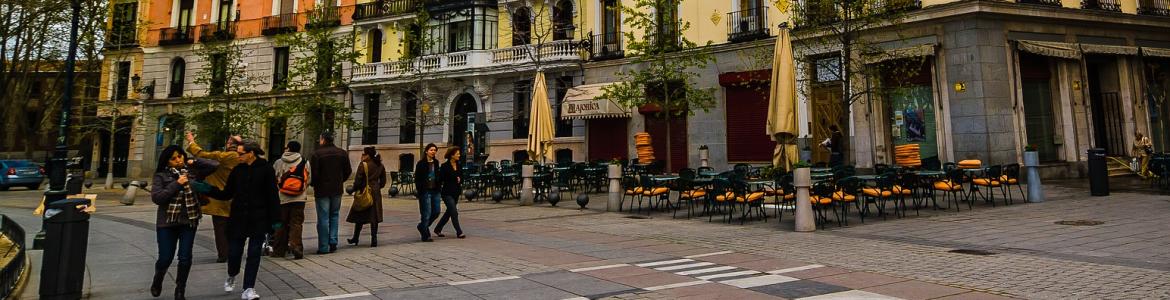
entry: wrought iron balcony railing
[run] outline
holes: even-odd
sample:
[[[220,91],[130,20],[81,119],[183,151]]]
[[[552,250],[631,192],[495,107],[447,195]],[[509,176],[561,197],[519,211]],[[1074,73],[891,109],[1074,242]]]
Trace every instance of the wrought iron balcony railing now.
[[[425,0],[378,0],[373,2],[357,4],[353,15],[355,21],[400,15],[414,13],[419,7],[420,2]]]
[[[205,24],[199,25],[199,34],[200,32],[199,41],[202,43],[226,41],[234,39],[236,35],[237,22],[233,21],[226,21],[217,23]]]
[[[1170,16],[1170,0],[1139,0],[1139,4],[1137,10],[1138,14],[1146,15],[1165,16]]]
[[[794,2],[796,12],[794,18],[795,27],[800,28],[809,27],[813,27],[835,23],[840,21],[840,16],[834,0],[801,0]]]
[[[340,26],[340,8],[335,6],[327,6],[307,12],[306,28],[323,28]]]
[[[1099,10],[1121,12],[1121,6],[1119,0],[1082,0],[1081,3],[1082,8],[1085,9]]]
[[[728,39],[732,42],[738,42],[754,40],[769,37],[770,33],[768,26],[767,11],[767,7],[756,8],[728,13],[727,25],[728,27]]]
[[[919,9],[922,7],[921,0],[876,0],[871,5],[871,9],[880,13],[892,13],[901,12]]]
[[[262,34],[268,36],[294,32],[296,32],[298,27],[298,14],[294,13],[290,13],[288,14],[284,14],[264,17],[263,21]]]
[[[195,28],[192,26],[179,26],[181,27],[168,28],[164,28],[159,31],[159,40],[158,44],[163,46],[168,45],[173,45],[190,44],[194,42],[194,35]]]
[[[591,56],[590,60],[601,60],[616,59],[624,57],[624,53],[623,34],[620,32],[607,32],[605,33],[592,35],[590,51]]]
[[[1017,0],[1017,3],[1032,4],[1048,5],[1053,6],[1061,6],[1063,1],[1059,0]]]

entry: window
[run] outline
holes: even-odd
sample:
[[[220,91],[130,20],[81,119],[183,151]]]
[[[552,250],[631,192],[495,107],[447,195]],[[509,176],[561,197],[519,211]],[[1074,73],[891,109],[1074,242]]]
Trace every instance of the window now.
[[[217,19],[217,23],[227,23],[232,21],[233,4],[233,0],[221,0],[219,6]]]
[[[513,138],[518,139],[527,138],[529,127],[529,104],[531,97],[532,82],[528,80],[514,82],[513,126]]]
[[[604,18],[603,21],[603,31],[606,35],[607,41],[605,42],[609,43],[610,35],[613,35],[615,40],[618,34],[620,34],[621,22],[621,9],[618,0],[603,0],[602,6]]]
[[[219,53],[211,55],[211,77],[209,91],[209,95],[220,95],[224,94],[228,83],[227,59],[226,54]]]
[[[657,36],[656,42],[659,49],[663,51],[671,51],[678,48],[679,33],[678,4],[676,0],[660,0],[656,9],[656,22],[658,26],[656,34]]]
[[[573,38],[575,27],[573,23],[574,12],[573,3],[569,0],[559,0],[553,10],[553,40],[568,40]]]
[[[172,60],[168,96],[170,98],[181,97],[184,91],[185,75],[185,61],[182,57],[177,57]]]
[[[369,63],[374,63],[381,62],[382,52],[382,31],[378,29],[371,29],[368,33],[368,43],[367,48],[370,52],[369,57]]]
[[[404,41],[404,46],[405,52],[403,57],[407,59],[417,57],[423,53],[422,49],[423,43],[419,41],[423,39],[421,27],[416,24],[411,24],[407,31],[407,35]]]
[[[289,62],[290,59],[288,47],[278,47],[274,49],[273,85],[273,90],[278,90],[282,91],[287,89],[288,82]]]
[[[366,145],[377,144],[378,134],[378,127],[380,108],[380,94],[372,93],[365,96],[365,110],[364,115],[365,119],[363,125],[362,144]]]
[[[512,42],[513,46],[526,45],[531,42],[531,12],[529,8],[525,7],[520,7],[513,15],[513,23]]]
[[[416,122],[418,107],[418,102],[414,95],[408,92],[403,95],[404,99],[400,111],[400,118],[399,143],[414,143],[415,141],[417,123]]]
[[[136,24],[137,2],[126,2],[114,4],[114,10],[111,24],[112,26],[107,44],[112,45],[129,45],[136,44]]]
[[[563,104],[568,91],[573,85],[573,78],[568,76],[565,77],[560,77],[556,82],[556,97],[558,105],[554,109],[553,113],[556,126],[555,137],[567,137],[572,136],[573,124],[572,120],[561,120],[561,106]]]
[[[193,19],[194,15],[193,9],[194,7],[194,0],[179,0],[179,10],[176,27],[185,33],[194,23]]]
[[[127,61],[117,62],[117,78],[114,89],[115,93],[115,100],[124,100],[128,99],[128,90],[130,82],[130,62]]]
[[[319,43],[316,52],[317,64],[315,72],[317,85],[328,85],[332,83],[330,81],[340,75],[340,69],[335,66],[333,54],[333,43],[327,41]]]
[[[839,57],[829,57],[823,58],[816,59],[814,63],[815,65],[814,74],[817,82],[820,83],[836,81],[841,80],[841,61]]]

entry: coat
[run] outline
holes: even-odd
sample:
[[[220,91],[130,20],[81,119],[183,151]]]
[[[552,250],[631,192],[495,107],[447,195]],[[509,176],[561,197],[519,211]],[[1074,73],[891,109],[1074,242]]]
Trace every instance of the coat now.
[[[166,222],[166,211],[170,203],[174,201],[182,201],[176,198],[181,190],[186,188],[177,183],[179,175],[172,172],[163,171],[155,173],[152,181],[150,194],[152,202],[158,206],[156,222],[156,227],[168,227],[187,224],[186,222],[170,223]],[[189,181],[193,181],[197,178],[202,178],[214,172],[218,166],[218,161],[196,158],[196,163],[188,167],[189,173]],[[200,205],[206,205],[209,198],[205,197],[198,197]],[[195,207],[201,213],[202,209]]]
[[[280,159],[275,160],[273,163],[278,189],[281,183],[279,182],[282,177],[292,169],[305,160],[300,153],[292,152],[285,152]],[[289,195],[278,192],[282,205],[291,203],[306,202],[308,193],[308,186],[305,186],[305,192],[299,195]],[[312,180],[311,164],[305,161],[305,172],[307,184],[311,184]]]
[[[238,153],[234,151],[207,151],[203,149],[196,143],[192,143],[187,147],[187,152],[199,158],[215,160],[219,164],[215,171],[205,178],[206,182],[219,189],[223,189],[229,175],[238,163]],[[207,205],[202,206],[202,212],[213,216],[226,217],[230,216],[231,198],[214,198],[209,200]]]
[[[273,225],[281,221],[280,210],[280,202],[277,189],[274,183],[276,179],[271,165],[264,159],[258,158],[251,164],[240,164],[233,168],[223,189],[213,189],[207,193],[214,198],[232,198],[231,207],[232,214],[228,219],[227,236],[237,238],[250,237],[264,234],[270,231]]]
[[[436,182],[436,189],[428,189],[427,186],[428,175],[432,170],[432,164],[438,167],[439,161],[436,159],[428,163],[425,158],[417,163],[414,169],[414,178],[415,190],[420,192],[425,191],[438,191],[441,183]],[[438,176],[438,170],[435,170],[436,174],[435,173],[436,181]]]
[[[354,176],[355,180],[353,185],[355,192],[365,188],[367,184],[371,184],[372,194],[372,205],[365,210],[357,211],[352,205],[346,218],[346,222],[358,224],[373,223],[378,223],[383,222],[381,189],[385,186],[386,182],[385,170],[383,166],[365,159],[360,164]],[[362,168],[363,164],[367,168]]]
[[[329,197],[342,195],[343,191],[343,185],[353,171],[351,167],[348,155],[345,151],[331,144],[316,149],[310,160],[311,172],[315,176],[311,182],[314,192],[314,197]]]
[[[449,160],[441,165],[438,177],[441,184],[441,195],[446,196],[451,196],[458,199],[462,193],[461,183],[462,173],[461,166],[452,166],[450,160]]]

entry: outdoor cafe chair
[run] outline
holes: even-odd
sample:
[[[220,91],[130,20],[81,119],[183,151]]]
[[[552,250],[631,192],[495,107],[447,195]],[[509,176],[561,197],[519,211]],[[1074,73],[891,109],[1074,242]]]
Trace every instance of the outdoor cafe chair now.
[[[876,206],[879,214],[885,219],[885,203],[901,196],[894,193],[894,173],[885,173],[876,175],[875,181],[875,185],[863,188],[862,193],[864,196],[863,213],[868,215],[869,209],[869,204],[872,203]]]
[[[748,216],[754,211],[760,217],[766,221],[766,214],[763,207],[764,192],[751,190],[743,177],[738,175],[729,178],[730,186],[729,192],[716,197],[723,197],[725,202],[729,203],[728,218],[729,223],[735,210],[735,206],[740,206],[740,217],[741,225],[744,224]]]
[[[770,204],[775,205],[775,209],[778,220],[782,220],[783,207],[788,206],[794,207],[795,202],[795,189],[792,184],[793,178],[791,174],[777,171],[773,176],[774,180],[772,185],[764,187],[763,191],[765,196],[771,196],[772,201],[764,204]]]
[[[687,218],[693,217],[695,202],[706,198],[707,190],[702,186],[695,184],[694,180],[696,176],[694,169],[686,168],[679,171],[679,179],[675,182],[675,186],[678,196],[677,200],[675,204],[673,217],[677,217],[677,213],[685,201],[688,208]]]
[[[1002,166],[996,165],[988,168],[983,177],[974,178],[971,180],[972,188],[972,192],[975,194],[979,194],[985,201],[995,207],[995,190],[998,189],[1003,193],[1003,188],[1000,180],[1002,175]],[[987,192],[985,194],[977,187],[986,187]]]
[[[901,215],[905,216],[907,207],[906,200],[907,197],[911,198],[911,203],[916,212],[916,216],[920,215],[919,208],[922,196],[920,192],[922,188],[920,178],[916,173],[910,172],[906,172],[897,175],[897,184],[894,189],[895,193],[898,193],[901,210]]]
[[[731,187],[731,181],[730,176],[718,176],[712,180],[712,187],[708,195],[714,195],[714,197],[708,197],[712,200],[709,206],[708,215],[708,221],[711,222],[715,214],[722,214],[724,208],[727,208],[734,197],[734,193]]]
[[[813,184],[810,191],[810,201],[815,214],[816,225],[822,229],[828,220],[825,211],[826,208],[831,208],[839,223],[840,223],[841,217],[833,206],[834,201],[832,196],[835,192],[835,189],[829,181],[821,181]]]
[[[944,178],[933,183],[932,187],[934,191],[943,192],[945,198],[947,199],[943,202],[952,202],[957,211],[961,211],[959,201],[965,195],[965,190],[963,185],[965,176],[964,171],[956,168],[946,171],[946,174]],[[931,193],[932,201],[935,207],[938,207],[934,193]],[[969,210],[972,206],[969,201]]]
[[[630,203],[630,211],[633,211],[633,205],[635,198],[640,197],[642,193],[642,188],[639,181],[637,179],[634,174],[623,174],[621,182],[623,194],[619,202],[619,210],[620,212],[628,196]]]
[[[848,226],[848,221],[849,205],[853,205],[858,211],[862,223],[864,223],[864,216],[861,212],[860,201],[858,201],[858,197],[861,193],[862,184],[861,180],[855,177],[844,177],[836,182],[836,190],[831,197],[835,204],[835,206],[840,208],[839,221],[844,226]]]
[[[1009,206],[1014,203],[1010,187],[1015,186],[1023,199],[1026,201],[1027,196],[1022,189],[1022,184],[1020,178],[1020,165],[1017,163],[1003,165],[1003,175],[999,177],[1001,185],[1005,192],[1007,197],[1006,202]]]
[[[652,175],[642,174],[640,178],[642,193],[639,199],[639,207],[638,211],[640,212],[642,208],[642,203],[646,198],[650,198],[647,201],[650,206],[647,210],[647,214],[665,200],[669,206],[669,198],[668,198],[670,189],[664,184],[653,179]]]
[[[575,169],[566,169],[564,170],[554,170],[551,174],[551,188],[555,190],[559,195],[568,192],[570,197],[568,198],[562,196],[559,198],[563,200],[565,199],[574,199],[576,190],[573,186],[573,180],[575,176]]]

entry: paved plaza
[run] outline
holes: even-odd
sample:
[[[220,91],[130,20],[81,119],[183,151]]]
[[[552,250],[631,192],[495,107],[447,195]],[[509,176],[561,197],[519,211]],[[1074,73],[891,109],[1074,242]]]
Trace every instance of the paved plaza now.
[[[1082,183],[1073,182],[1047,186],[1048,202],[993,207],[979,202],[974,209],[909,211],[907,218],[867,218],[865,224],[851,218],[849,227],[832,226],[814,233],[793,233],[790,215],[746,224],[709,222],[706,217],[674,218],[667,211],[638,214],[603,212],[604,195],[593,195],[589,209],[577,210],[574,204],[518,206],[514,200],[501,203],[461,202],[461,219],[468,238],[437,238],[435,243],[417,243],[417,205],[413,198],[392,198],[384,206],[386,221],[379,228],[379,248],[369,248],[367,234],[357,246],[341,245],[337,253],[326,255],[307,254],[304,260],[264,258],[257,289],[265,299],[852,299],[969,299],[1170,298],[1170,223],[1163,221],[1170,210],[1169,196],[1116,192],[1108,197],[1088,197]],[[155,209],[143,195],[135,206],[118,205],[116,193],[101,193],[90,231],[86,291],[92,299],[149,299],[148,287],[156,250],[154,227]],[[201,226],[195,247],[195,263],[187,292],[194,299],[238,299],[238,293],[224,294],[221,288],[227,265],[215,263],[211,226]],[[0,194],[0,211],[24,226],[31,237],[40,227],[38,218],[30,214],[40,193],[16,190]],[[312,204],[306,210],[305,245],[317,244]],[[1068,220],[1103,221],[1097,226],[1057,225]],[[35,276],[24,291],[27,298],[35,298],[38,281]],[[343,222],[341,236],[348,237],[353,227]],[[164,297],[169,297],[172,282],[164,284]],[[32,258],[39,261],[40,251],[32,251]]]

